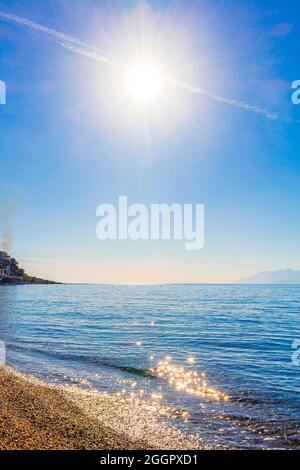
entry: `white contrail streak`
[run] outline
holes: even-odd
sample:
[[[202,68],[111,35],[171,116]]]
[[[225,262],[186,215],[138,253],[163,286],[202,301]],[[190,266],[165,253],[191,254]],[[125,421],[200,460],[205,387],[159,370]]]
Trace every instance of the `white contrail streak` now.
[[[60,45],[66,49],[91,59],[110,65],[123,69],[126,68],[119,61],[109,58],[104,55],[100,55],[98,51],[94,50],[91,50],[87,48],[87,45],[83,46],[79,46],[73,43],[61,42]]]
[[[170,80],[167,80],[169,83],[182,88],[194,94],[204,95],[217,102],[219,102],[233,106],[237,108],[243,109],[247,111],[251,111],[263,115],[269,119],[276,120],[280,118],[279,115],[264,108],[254,105],[249,104],[244,101],[223,97],[212,92],[205,90],[201,88],[192,86],[182,82]]]
[[[24,26],[26,26],[34,30],[39,31],[58,40],[61,46],[73,51],[79,54],[86,56],[111,65],[116,65],[116,61],[106,56],[103,52],[96,48],[86,43],[75,37],[57,31],[35,22],[22,17],[0,11],[0,18],[2,18]]]
[[[5,19],[41,32],[58,40],[61,46],[71,51],[91,59],[126,70],[128,67],[118,61],[107,56],[105,53],[73,36],[65,34],[35,22],[22,17],[0,11],[0,18]],[[241,109],[263,115],[267,118],[273,120],[281,119],[279,115],[264,108],[250,104],[246,102],[238,100],[220,96],[212,92],[196,87],[190,85],[183,82],[166,79],[165,81],[168,83],[184,89],[190,93],[205,96],[214,101],[232,106]]]

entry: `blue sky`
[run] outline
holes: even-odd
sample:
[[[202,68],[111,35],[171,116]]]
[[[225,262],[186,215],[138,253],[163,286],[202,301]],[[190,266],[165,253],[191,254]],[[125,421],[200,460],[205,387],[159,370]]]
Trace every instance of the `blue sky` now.
[[[0,78],[7,83],[7,106],[0,106],[0,135],[2,227],[9,226],[14,234],[12,250],[30,273],[63,281],[135,283],[140,282],[230,282],[259,271],[289,267],[300,268],[299,245],[300,226],[299,133],[300,108],[291,104],[291,83],[300,78],[298,54],[300,5],[293,1],[149,1],[147,5],[134,1],[20,1],[0,1],[0,10],[29,19],[61,32],[74,36],[114,57],[126,62],[145,40],[152,47],[161,64],[179,80],[214,92],[219,95],[262,107],[279,114],[281,119],[276,120],[179,89],[165,90],[165,96],[147,113],[130,103],[117,72],[111,67],[65,49],[52,37],[0,18]],[[128,194],[129,202],[154,203],[205,203],[205,248],[200,252],[185,252],[181,242],[100,242],[96,237],[96,207],[103,202],[116,203],[120,194]]]

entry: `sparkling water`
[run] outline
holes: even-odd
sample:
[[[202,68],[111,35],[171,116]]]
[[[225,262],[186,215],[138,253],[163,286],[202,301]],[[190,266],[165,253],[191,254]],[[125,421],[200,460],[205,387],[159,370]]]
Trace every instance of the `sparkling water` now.
[[[108,392],[134,396],[157,403],[157,409],[168,409],[167,419],[183,430],[192,433],[197,432],[209,444],[216,447],[235,448],[297,448],[300,444],[300,364],[293,359],[293,342],[300,339],[300,286],[198,285],[136,286],[49,285],[43,286],[0,286],[0,340],[5,342],[8,364],[49,382],[72,384]]]

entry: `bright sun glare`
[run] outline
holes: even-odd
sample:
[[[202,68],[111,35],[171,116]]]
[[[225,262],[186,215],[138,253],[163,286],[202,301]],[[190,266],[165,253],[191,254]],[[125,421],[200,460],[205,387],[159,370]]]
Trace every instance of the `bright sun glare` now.
[[[128,88],[130,93],[134,96],[141,102],[146,104],[152,101],[160,94],[163,83],[163,77],[159,69],[152,65],[144,63],[132,67],[129,71],[128,78]]]

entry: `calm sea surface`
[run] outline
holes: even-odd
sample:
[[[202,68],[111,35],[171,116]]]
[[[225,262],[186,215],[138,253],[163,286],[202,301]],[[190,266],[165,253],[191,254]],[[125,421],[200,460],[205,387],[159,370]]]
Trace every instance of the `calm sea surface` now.
[[[0,339],[6,342],[8,364],[50,382],[71,383],[104,391],[132,394],[145,400],[156,401],[162,406],[169,406],[169,417],[175,425],[189,432],[198,432],[210,445],[233,448],[295,448],[300,446],[300,365],[292,362],[293,342],[300,339],[300,286],[223,286],[217,285],[129,286],[108,286],[59,285],[55,286],[0,286]]]

